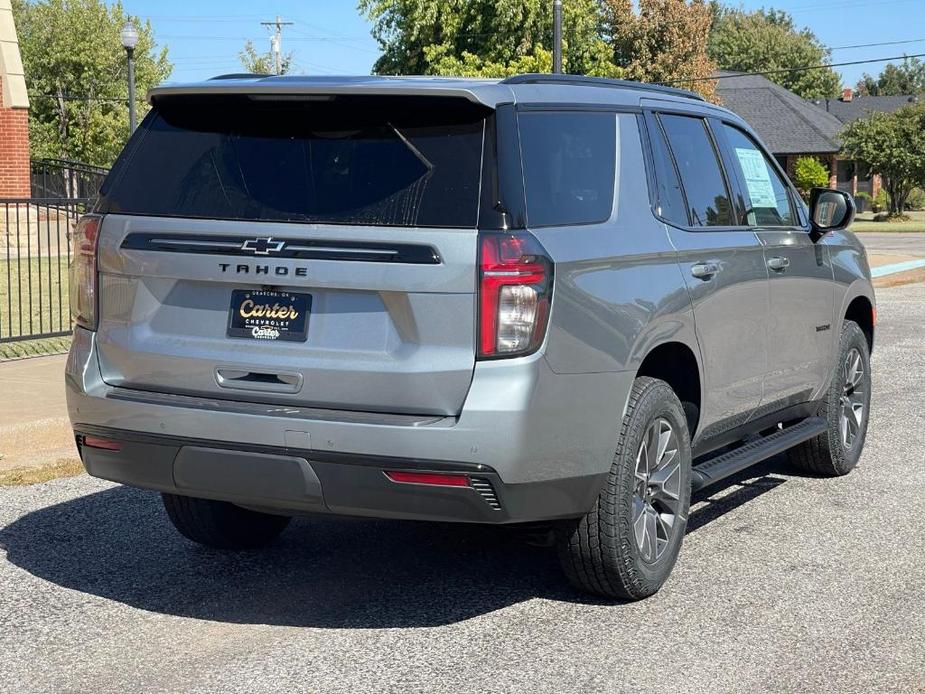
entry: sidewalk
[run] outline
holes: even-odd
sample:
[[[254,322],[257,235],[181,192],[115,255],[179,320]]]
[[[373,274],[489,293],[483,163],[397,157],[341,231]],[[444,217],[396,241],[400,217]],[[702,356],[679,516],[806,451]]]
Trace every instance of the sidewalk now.
[[[77,454],[66,412],[63,375],[66,355],[51,356],[0,362],[0,457],[0,471],[20,467],[33,467],[54,463],[62,458],[75,459]]]

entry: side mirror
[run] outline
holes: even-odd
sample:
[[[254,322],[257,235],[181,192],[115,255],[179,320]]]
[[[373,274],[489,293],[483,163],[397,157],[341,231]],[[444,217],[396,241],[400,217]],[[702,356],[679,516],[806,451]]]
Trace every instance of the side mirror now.
[[[815,233],[822,234],[847,228],[854,219],[856,208],[853,198],[847,193],[829,188],[813,188],[810,192],[810,202],[809,207],[811,224]]]

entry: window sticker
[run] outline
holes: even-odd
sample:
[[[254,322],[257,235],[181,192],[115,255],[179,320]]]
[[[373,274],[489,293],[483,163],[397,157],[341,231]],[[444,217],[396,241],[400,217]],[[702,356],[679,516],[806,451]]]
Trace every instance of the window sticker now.
[[[777,208],[777,202],[767,165],[761,152],[750,148],[740,148],[736,147],[735,151],[743,172],[752,208]]]

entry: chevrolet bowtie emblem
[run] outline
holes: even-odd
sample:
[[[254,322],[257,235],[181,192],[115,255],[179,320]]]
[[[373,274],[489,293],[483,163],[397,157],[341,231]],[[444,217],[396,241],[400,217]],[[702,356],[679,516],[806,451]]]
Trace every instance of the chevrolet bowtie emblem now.
[[[282,251],[285,246],[285,242],[281,240],[275,240],[271,237],[266,238],[260,238],[245,240],[241,246],[241,250],[245,251],[249,251],[257,255],[268,255],[271,253],[278,253]]]

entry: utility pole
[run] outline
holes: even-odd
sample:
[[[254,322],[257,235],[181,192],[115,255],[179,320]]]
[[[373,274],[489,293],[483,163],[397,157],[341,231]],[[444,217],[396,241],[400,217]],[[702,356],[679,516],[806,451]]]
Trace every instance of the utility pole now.
[[[553,5],[553,59],[552,72],[556,74],[562,73],[562,0],[554,0]]]
[[[275,67],[275,74],[280,75],[282,70],[281,53],[282,27],[293,24],[293,22],[283,22],[278,14],[275,21],[260,22],[262,26],[275,27],[275,31],[271,38],[271,51],[274,55]]]

